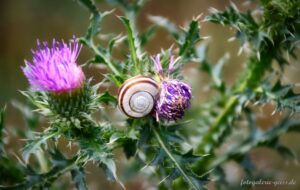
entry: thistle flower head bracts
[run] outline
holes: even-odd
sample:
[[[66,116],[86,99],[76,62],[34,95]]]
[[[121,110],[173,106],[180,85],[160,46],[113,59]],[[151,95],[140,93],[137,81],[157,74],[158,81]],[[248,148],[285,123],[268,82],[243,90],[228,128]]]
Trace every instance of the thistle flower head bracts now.
[[[26,66],[22,69],[30,84],[34,90],[40,90],[57,93],[62,92],[69,92],[82,86],[85,80],[85,76],[80,66],[75,63],[81,48],[75,38],[70,42],[68,44],[63,41],[59,42],[54,39],[52,42],[52,46],[49,46],[47,42],[43,42],[42,44],[38,41],[38,50],[32,50],[33,56],[32,62],[25,60]]]
[[[171,55],[169,64],[167,72],[168,76],[169,77],[165,77],[162,65],[160,60],[160,56],[158,55],[153,59],[155,66],[156,70],[160,76],[161,81],[160,82],[160,90],[159,95],[156,102],[155,108],[155,112],[157,119],[161,118],[170,121],[175,121],[183,117],[185,111],[190,105],[190,101],[192,97],[191,88],[188,84],[178,80],[170,78],[170,74],[174,71],[174,66],[178,59],[174,61],[174,57]]]

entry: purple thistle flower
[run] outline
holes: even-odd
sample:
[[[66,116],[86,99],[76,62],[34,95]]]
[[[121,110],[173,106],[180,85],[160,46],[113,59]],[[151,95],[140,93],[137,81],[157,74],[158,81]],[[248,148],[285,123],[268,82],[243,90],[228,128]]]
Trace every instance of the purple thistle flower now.
[[[191,87],[188,85],[180,81],[172,79],[168,80],[166,80],[162,81],[162,83],[160,87],[160,93],[156,103],[155,109],[156,115],[159,118],[163,118],[169,121],[175,121],[178,119],[182,118],[184,114],[184,112],[190,105],[190,101],[192,97]]]
[[[152,61],[153,60],[156,71],[160,74],[163,74],[163,70],[160,59],[160,55],[158,53],[155,57],[151,57]]]
[[[190,101],[192,97],[191,87],[183,82],[175,79],[165,78],[163,75],[163,70],[160,59],[158,54],[155,59],[153,58],[154,63],[156,71],[160,74],[161,82],[160,87],[160,91],[156,103],[155,108],[155,112],[157,119],[161,118],[165,119],[169,121],[175,121],[183,117],[185,111],[190,105]],[[168,70],[168,75],[174,71],[174,66],[178,59],[174,60],[174,58],[171,54]]]
[[[62,42],[59,42],[53,39],[51,48],[46,41],[42,44],[37,40],[38,50],[32,50],[33,56],[32,62],[25,60],[25,65],[22,69],[31,86],[32,86],[34,90],[41,90],[45,91],[58,93],[63,92],[69,92],[76,89],[80,88],[83,84],[85,77],[81,67],[76,64],[76,60],[81,49],[81,47],[76,41],[76,37],[69,43],[65,43],[62,39]]]

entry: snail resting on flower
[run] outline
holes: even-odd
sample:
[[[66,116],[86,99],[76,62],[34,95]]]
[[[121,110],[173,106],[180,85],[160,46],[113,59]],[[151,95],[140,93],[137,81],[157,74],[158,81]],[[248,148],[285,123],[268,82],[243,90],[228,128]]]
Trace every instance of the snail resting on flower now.
[[[134,118],[141,118],[149,114],[153,111],[153,116],[155,116],[157,121],[164,120],[169,121],[175,121],[182,118],[186,110],[190,107],[192,95],[192,91],[191,86],[178,79],[174,79],[171,75],[175,69],[175,64],[181,59],[179,58],[174,60],[174,56],[171,55],[167,70],[163,67],[160,58],[159,53],[157,56],[152,58],[155,68],[155,72],[159,77],[158,81],[153,80],[152,78],[139,75],[129,79],[125,81],[119,90],[119,95],[118,99],[119,105],[120,110],[129,117]]]
[[[119,95],[118,97],[119,107],[122,112],[129,117],[134,118],[141,118],[146,116],[151,113],[155,105],[156,99],[158,95],[159,89],[157,82],[151,78],[145,76],[139,75],[126,80],[120,88],[118,93]]]

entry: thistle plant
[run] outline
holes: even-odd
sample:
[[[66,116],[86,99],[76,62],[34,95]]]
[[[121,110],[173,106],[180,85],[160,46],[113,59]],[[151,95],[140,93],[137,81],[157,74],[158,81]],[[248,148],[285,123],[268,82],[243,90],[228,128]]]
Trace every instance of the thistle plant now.
[[[133,162],[126,162],[123,173],[133,172],[133,176],[142,175],[146,181],[155,182],[143,189],[206,189],[208,183],[212,183],[215,189],[251,188],[232,183],[226,180],[224,164],[233,160],[242,169],[248,179],[262,178],[264,173],[256,169],[250,158],[251,150],[257,147],[266,147],[275,150],[286,159],[297,161],[296,154],[288,147],[282,144],[279,138],[286,133],[299,132],[300,119],[296,117],[299,113],[299,95],[295,90],[298,84],[285,84],[283,80],[285,68],[290,66],[293,59],[297,60],[300,32],[300,0],[265,0],[255,1],[256,8],[243,13],[232,3],[224,10],[211,9],[210,13],[204,18],[198,17],[191,20],[188,25],[180,28],[166,18],[159,16],[150,16],[149,19],[153,24],[144,31],[138,31],[137,18],[146,1],[107,0],[107,3],[123,11],[123,16],[114,19],[123,23],[126,34],[112,35],[107,47],[97,43],[97,38],[101,32],[102,21],[107,16],[112,16],[112,11],[100,12],[93,0],[77,0],[91,13],[90,24],[84,36],[67,40],[38,43],[38,49],[33,51],[33,61],[25,61],[25,65],[22,69],[30,85],[29,90],[21,92],[28,98],[28,106],[14,101],[13,105],[23,113],[27,126],[21,137],[27,139],[22,151],[16,162],[7,151],[4,139],[5,123],[5,108],[0,110],[0,189],[32,189],[67,188],[60,185],[65,175],[70,174],[74,185],[81,190],[88,189],[89,185],[86,181],[86,164],[90,162],[104,171],[108,179],[117,182],[121,188],[126,189],[126,175],[117,175],[117,164],[119,157],[114,153],[121,148],[127,159]],[[211,62],[207,55],[209,42],[201,36],[200,27],[201,22],[209,22],[232,28],[237,33],[231,38],[240,42],[240,50],[246,57],[243,70],[232,86],[226,83],[222,75],[223,66],[226,61],[226,55],[216,63]],[[209,87],[217,92],[199,105],[193,104],[198,94],[194,92],[196,84],[186,82],[182,71],[184,66],[192,63],[197,66],[200,73],[210,77]],[[146,51],[145,47],[159,27],[165,29],[175,41],[171,48],[165,47],[155,57]],[[282,113],[281,118],[266,130],[262,130],[257,122],[260,112],[255,108],[274,103],[276,112]],[[104,65],[109,69],[102,81],[96,81],[84,74],[82,67],[96,69],[96,65]],[[89,50],[95,55],[83,65],[76,63],[82,47]],[[128,48],[123,59],[116,59],[112,51],[117,51],[120,42]],[[112,107],[122,120],[116,123],[104,107]],[[117,94],[101,89],[104,82],[120,89]],[[40,120],[46,126],[43,131],[37,133]],[[62,146],[67,146],[75,151],[68,154]],[[225,150],[221,147],[230,144],[229,148]]]

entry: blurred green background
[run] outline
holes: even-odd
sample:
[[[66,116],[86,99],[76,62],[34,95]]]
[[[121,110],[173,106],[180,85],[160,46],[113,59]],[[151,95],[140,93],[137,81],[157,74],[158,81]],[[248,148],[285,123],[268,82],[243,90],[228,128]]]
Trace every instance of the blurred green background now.
[[[73,0],[4,0],[0,2],[0,76],[0,107],[7,103],[8,107],[7,126],[12,128],[22,126],[23,122],[18,112],[13,109],[10,103],[13,98],[24,102],[25,98],[20,94],[19,90],[26,90],[28,84],[20,68],[24,63],[24,59],[31,59],[31,49],[36,47],[36,39],[44,40],[59,39],[68,39],[75,35],[79,37],[85,34],[89,21],[89,12]],[[208,8],[213,7],[219,9],[223,9],[231,2],[226,0],[153,0],[148,2],[139,17],[139,23],[140,31],[149,24],[148,15],[158,15],[165,16],[173,22],[180,26],[184,26],[190,19],[197,16],[202,13],[204,17],[208,12]],[[226,42],[235,33],[227,28],[211,24],[203,23],[201,26],[201,36],[211,36],[207,41],[209,44],[209,57],[212,61],[216,61],[227,52],[231,54],[229,62],[225,67],[225,78],[228,83],[232,84],[239,74],[242,68],[241,64],[244,59],[243,55],[237,56],[239,46],[238,42]],[[264,172],[275,173],[278,179],[295,180],[297,185],[289,186],[268,186],[258,187],[254,189],[300,189],[300,173],[299,166],[292,163],[287,163],[278,155],[273,151],[262,149],[255,149],[251,155],[258,168]],[[99,169],[95,169],[92,165],[89,165],[88,181],[90,189],[120,189],[118,186],[107,182]],[[207,98],[207,92],[203,92],[200,84],[204,84],[207,80],[205,76],[199,75],[195,70],[196,65],[185,68],[184,73],[190,82],[197,85],[192,87],[198,91],[193,95],[202,102]],[[159,30],[157,34],[146,49],[152,54],[159,52],[161,48],[168,48],[172,45],[172,41],[163,30]],[[117,15],[122,15],[120,11],[116,10],[113,14],[105,19],[102,26],[104,32],[122,33],[123,29],[121,22],[117,19]],[[244,174],[237,168],[233,162],[226,165],[228,180],[239,183]],[[265,106],[262,112],[264,113],[259,121],[261,125],[266,127],[277,119],[277,115],[271,116],[273,110],[272,106]],[[293,148],[300,156],[299,135],[290,134],[284,136],[281,140]],[[299,82],[299,66],[292,64],[287,70],[285,79],[289,82]],[[127,185],[128,189],[143,190],[147,185],[147,181],[142,180],[142,176],[131,180]],[[78,63],[84,63],[89,58],[90,52],[84,48]],[[107,5],[104,1],[98,1],[100,10],[109,10],[115,8]],[[11,139],[10,146],[14,149],[18,148],[21,143]],[[246,10],[248,7],[240,1],[234,1],[241,10]],[[88,70],[88,77],[99,75],[102,71],[94,71]],[[13,139],[15,135],[11,134]]]

